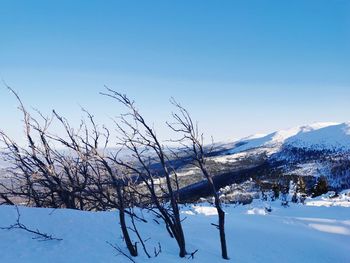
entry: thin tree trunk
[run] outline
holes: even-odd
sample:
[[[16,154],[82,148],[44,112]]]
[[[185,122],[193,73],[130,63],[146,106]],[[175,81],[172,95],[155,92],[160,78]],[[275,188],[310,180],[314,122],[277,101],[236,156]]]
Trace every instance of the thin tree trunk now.
[[[181,221],[179,209],[177,201],[174,192],[172,188],[169,172],[166,166],[163,155],[161,154],[160,158],[165,174],[167,184],[168,192],[169,190],[170,200],[171,204],[174,215],[174,224],[176,233],[174,233],[179,247],[179,256],[182,258],[186,256],[187,255],[185,239]]]
[[[216,194],[215,201],[216,204],[215,204],[218,214],[219,224],[220,240],[221,244],[222,258],[225,259],[229,259],[228,257],[226,241],[225,232],[225,212],[223,211],[219,202],[217,202],[218,197]]]
[[[229,259],[227,249],[225,231],[225,213],[222,208],[220,198],[216,190],[216,188],[212,178],[209,174],[204,166],[200,165],[200,167],[208,182],[210,187],[211,187],[214,197],[215,206],[217,210],[219,223],[218,225],[220,236],[221,250],[222,254],[222,258],[227,260]]]
[[[119,214],[120,224],[124,239],[127,247],[129,251],[131,256],[135,257],[139,255],[138,254],[136,247],[132,242],[130,237],[128,231],[125,220],[125,210],[123,198],[120,185],[118,185],[116,186],[117,190],[117,193],[119,201]]]

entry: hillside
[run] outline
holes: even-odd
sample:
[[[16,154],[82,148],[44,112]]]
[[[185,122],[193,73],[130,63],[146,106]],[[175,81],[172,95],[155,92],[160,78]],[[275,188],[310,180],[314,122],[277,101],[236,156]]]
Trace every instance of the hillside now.
[[[350,184],[350,123],[317,123],[274,132],[267,135],[253,135],[238,141],[215,144],[214,150],[209,155],[208,165],[215,176],[218,187],[224,187],[233,184],[241,184],[252,179],[256,181],[263,181],[269,183],[264,187],[272,187],[272,184],[279,184],[281,188],[288,186],[291,180],[296,182],[300,176],[306,181],[307,189],[309,194],[320,176],[325,177],[330,189],[339,191],[349,188]],[[194,192],[194,198],[207,194],[205,188],[205,181],[201,181],[201,177],[196,169],[188,165],[184,165],[182,182],[184,187],[182,191],[187,199]]]
[[[297,262],[304,263],[350,263],[349,247],[350,239],[350,215],[349,208],[343,207],[349,204],[350,198],[345,192],[339,199],[330,199],[326,196],[318,199],[307,200],[306,205],[292,205],[287,208],[282,208],[279,201],[270,203],[257,201],[247,206],[239,206],[229,205],[224,207],[227,213],[226,231],[228,240],[230,257],[232,262],[248,263],[260,263],[275,262],[292,263]],[[62,241],[48,241],[42,242],[31,239],[36,236],[20,230],[0,230],[0,240],[1,262],[12,263],[63,263],[78,262],[87,263],[132,262],[125,257],[116,253],[105,241],[118,245],[126,252],[121,239],[117,216],[117,212],[85,212],[62,209],[57,210],[20,207],[21,219],[26,226],[37,229],[63,239]],[[188,246],[191,252],[197,250],[193,262],[222,262],[218,245],[218,232],[211,224],[216,222],[215,210],[208,204],[182,206],[182,215]],[[150,239],[146,242],[148,250],[153,254],[153,248],[161,244],[162,251],[158,257],[149,259],[141,252],[141,257],[135,258],[135,262],[179,262],[176,245],[174,241],[165,234],[163,225],[159,225],[153,221],[153,216],[146,212],[142,212],[148,223],[138,223],[143,236]],[[14,223],[16,219],[16,213],[14,207],[6,206],[0,206],[0,226],[7,226]],[[264,208],[271,205],[272,212],[268,213]]]
[[[224,148],[229,148],[226,152],[231,154],[258,148],[263,148],[270,149],[269,153],[273,153],[278,151],[285,147],[290,147],[314,149],[325,150],[329,150],[350,151],[350,123],[331,123],[316,123],[309,125],[302,126],[274,132],[267,135],[254,135],[240,140],[236,142],[220,145]]]

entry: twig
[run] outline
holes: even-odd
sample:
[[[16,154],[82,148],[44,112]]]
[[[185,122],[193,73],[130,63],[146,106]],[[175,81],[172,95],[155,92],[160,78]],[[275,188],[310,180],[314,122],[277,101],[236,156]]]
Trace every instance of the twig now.
[[[154,257],[157,257],[162,251],[161,245],[159,241],[158,244],[158,250],[155,246],[154,251]]]
[[[211,223],[211,225],[217,227],[215,228],[219,229],[219,225],[217,224]]]
[[[119,246],[114,245],[107,241],[105,242],[112,247],[112,248],[118,252],[118,255],[122,255],[129,259],[131,262],[136,263],[136,262],[133,258],[123,251],[122,250]]]
[[[198,250],[197,248],[194,252],[190,253],[190,254],[188,258],[189,259],[194,259],[194,255],[198,252]]]
[[[31,229],[27,227],[22,223],[21,224],[20,219],[21,215],[17,206],[15,206],[17,214],[17,216],[16,223],[11,225],[7,227],[0,227],[0,229],[5,230],[7,230],[20,229],[33,234],[36,235],[36,236],[32,238],[32,239],[40,241],[61,241],[64,239],[53,237],[55,236],[49,235],[50,234],[40,232],[38,229],[34,230]]]

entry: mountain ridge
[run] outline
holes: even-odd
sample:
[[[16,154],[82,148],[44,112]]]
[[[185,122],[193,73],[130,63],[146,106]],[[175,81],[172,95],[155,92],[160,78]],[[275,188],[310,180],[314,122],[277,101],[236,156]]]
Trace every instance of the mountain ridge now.
[[[284,147],[309,148],[324,150],[329,150],[350,151],[350,122],[337,123],[335,122],[319,122],[310,124],[277,131],[264,135],[260,134],[256,135],[252,135],[231,143],[224,144],[223,147],[227,149],[227,154],[232,154],[258,148],[266,148],[270,149],[269,154],[274,153]]]

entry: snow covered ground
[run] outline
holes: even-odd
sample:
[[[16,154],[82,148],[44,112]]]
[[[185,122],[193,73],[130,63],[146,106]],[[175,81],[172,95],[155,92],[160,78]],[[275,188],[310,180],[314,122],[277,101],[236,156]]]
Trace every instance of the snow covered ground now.
[[[332,205],[326,195],[315,200],[308,200],[306,205],[292,205],[287,208],[281,207],[279,201],[270,204],[266,204],[260,201],[254,201],[252,205],[242,206],[229,205],[225,207],[227,214],[226,230],[230,256],[232,262],[248,263],[269,262],[301,262],[316,263],[329,262],[346,263],[350,262],[350,208],[344,206],[350,203],[350,197],[344,194],[332,200]],[[101,262],[105,263],[114,262],[131,262],[126,258],[119,255],[108,245],[106,241],[123,246],[117,221],[117,212],[84,212],[61,209],[57,210],[20,207],[21,221],[28,227],[52,234],[64,241],[48,241],[42,242],[32,239],[34,235],[20,230],[0,230],[0,262],[13,263],[38,263]],[[193,262],[220,262],[219,238],[217,230],[209,224],[216,223],[216,211],[208,204],[183,206],[184,227],[189,252],[198,249]],[[145,218],[150,222],[138,224],[144,238],[151,238],[146,243],[151,254],[159,241],[162,247],[162,253],[156,258],[148,260],[139,249],[142,255],[134,260],[138,262],[174,262],[187,261],[178,258],[175,241],[169,238],[162,226],[154,222],[152,214],[144,213]],[[6,206],[0,206],[0,227],[8,226],[16,221],[16,211],[14,207]],[[265,205],[271,205],[272,212],[268,213],[265,209]]]

